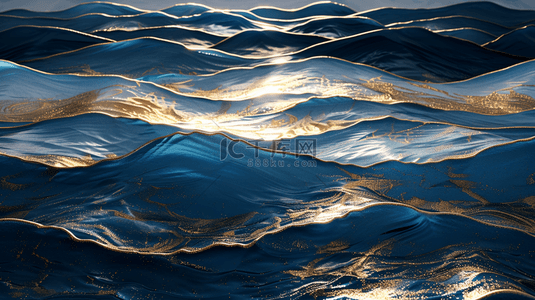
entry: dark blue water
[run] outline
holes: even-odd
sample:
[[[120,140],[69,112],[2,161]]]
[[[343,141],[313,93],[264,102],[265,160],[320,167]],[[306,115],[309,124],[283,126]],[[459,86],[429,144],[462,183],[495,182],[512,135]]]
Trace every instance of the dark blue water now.
[[[11,299],[535,299],[535,60],[535,11],[510,10],[489,2],[467,3],[435,9],[379,9],[362,13],[331,2],[321,2],[293,11],[264,6],[248,10],[217,10],[198,4],[181,4],[159,11],[145,11],[128,6],[94,2],[57,12],[13,10],[0,13],[0,298]]]

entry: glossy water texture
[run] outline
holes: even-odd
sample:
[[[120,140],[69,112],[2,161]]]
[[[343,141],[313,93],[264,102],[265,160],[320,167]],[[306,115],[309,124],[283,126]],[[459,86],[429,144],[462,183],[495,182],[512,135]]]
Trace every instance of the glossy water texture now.
[[[319,2],[293,11],[264,6],[246,10],[216,10],[200,4],[179,4],[160,11],[148,11],[113,3],[91,2],[56,12],[13,10],[0,13],[0,251],[0,298],[47,299],[535,299],[535,60],[535,11],[510,10],[489,2],[466,3],[435,9],[406,9],[384,8],[362,12],[332,2]]]

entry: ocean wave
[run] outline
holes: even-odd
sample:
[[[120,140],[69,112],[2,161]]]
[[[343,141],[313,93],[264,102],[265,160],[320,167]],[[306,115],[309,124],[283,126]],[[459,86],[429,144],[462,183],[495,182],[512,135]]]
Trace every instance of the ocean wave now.
[[[117,41],[125,40],[129,40],[146,37],[145,38],[153,37],[178,42],[189,48],[202,48],[209,47],[218,43],[225,39],[227,36],[221,36],[204,31],[175,25],[171,26],[167,26],[151,28],[152,27],[135,30],[120,30],[104,31],[98,32],[99,36],[113,39]]]
[[[10,291],[14,295],[33,295],[40,290],[49,296],[56,295],[57,283],[63,281],[54,277],[66,271],[57,262],[76,261],[76,295],[91,296],[100,291],[108,294],[151,293],[165,298],[175,295],[189,296],[180,278],[191,278],[190,288],[197,291],[204,281],[190,276],[214,276],[223,282],[244,290],[240,297],[248,295],[278,295],[283,298],[340,295],[351,297],[369,297],[390,293],[410,298],[452,295],[472,299],[497,291],[530,295],[531,267],[529,257],[533,240],[532,201],[528,181],[531,165],[525,166],[534,142],[513,145],[507,152],[516,160],[498,163],[503,151],[494,149],[474,158],[448,163],[422,165],[390,163],[366,169],[317,162],[315,169],[299,164],[308,160],[298,159],[299,167],[267,168],[246,166],[247,160],[219,160],[220,137],[177,136],[156,142],[127,157],[86,168],[58,170],[1,158],[11,168],[2,170],[2,187],[4,191],[2,234],[6,242],[2,245],[14,258],[5,260],[29,268],[47,263],[42,273],[20,272],[6,274],[10,284],[21,286]],[[127,263],[135,273],[125,286],[114,278],[127,278],[125,274],[117,273],[117,260]],[[180,281],[163,287],[161,281],[147,281],[145,272]],[[260,152],[259,157],[293,162],[297,158]],[[26,283],[46,274],[52,276],[35,287]],[[189,276],[162,276],[162,268],[171,272],[183,272]],[[213,286],[216,295],[228,290],[228,284]],[[32,198],[27,185],[34,191],[46,191],[41,198]],[[90,253],[101,263],[94,263],[92,256],[80,260],[80,252]],[[12,252],[8,249],[27,249],[21,245],[32,245],[29,251]],[[237,152],[247,151],[246,145],[238,145]],[[518,187],[514,192],[504,188],[512,184]],[[69,251],[51,251],[58,247],[68,247]],[[17,221],[12,218],[22,218],[35,223]],[[178,190],[184,200],[177,201]],[[198,180],[207,175],[210,181]],[[146,264],[147,259],[160,262]],[[257,197],[249,197],[252,189]],[[54,256],[61,252],[63,258]]]
[[[197,15],[212,10],[211,8],[206,6],[192,3],[186,4],[180,4],[180,3],[161,10],[163,12],[180,17]]]
[[[39,228],[34,225],[10,221],[2,221],[1,236],[5,241],[1,249],[29,249],[33,251],[7,251],[3,263],[8,268],[15,268],[21,271],[2,275],[11,283],[3,288],[5,293],[17,297],[66,297],[105,298],[148,297],[154,299],[182,298],[195,299],[201,295],[214,298],[231,293],[231,297],[309,298],[320,297],[372,298],[394,296],[408,299],[439,298],[445,295],[468,299],[477,299],[488,294],[499,295],[516,299],[531,299],[529,274],[534,269],[530,258],[530,245],[532,237],[513,230],[491,227],[455,216],[422,214],[412,210],[395,206],[380,206],[349,215],[344,221],[339,220],[329,224],[293,228],[264,238],[249,248],[214,247],[198,254],[148,255],[110,251],[96,245],[74,240],[63,232],[50,228]],[[70,290],[58,295],[58,282],[62,282],[67,275],[70,279]],[[496,239],[518,243],[514,249],[507,248]],[[456,232],[456,238],[444,239],[452,231]],[[483,244],[472,243],[482,238],[489,239]],[[30,287],[30,282],[40,282],[37,287]]]
[[[100,74],[120,75],[133,78],[154,74],[178,73],[207,74],[212,73],[233,67],[246,66],[262,63],[266,60],[249,59],[211,49],[203,50],[190,50],[180,43],[152,37],[121,41],[114,43],[100,44],[36,60],[24,62],[25,65],[43,71],[53,73]],[[167,64],[166,61],[172,60],[173,64]]]
[[[468,42],[439,35],[425,29],[414,27],[404,27],[406,28],[377,30],[315,45],[296,54],[297,57],[332,56],[355,62],[366,64],[391,72],[395,74],[417,80],[439,82],[462,80],[506,67],[524,61],[523,59],[494,52]]]
[[[488,42],[484,46],[487,48],[511,54],[516,55],[527,57],[535,57],[535,52],[533,51],[533,47],[535,43],[534,37],[535,37],[535,25],[529,25],[510,32],[501,36],[498,38]]]
[[[90,239],[120,250],[150,252],[197,251],[215,244],[247,245],[268,233],[276,232],[288,226],[329,222],[352,211],[383,203],[397,203],[426,210],[461,214],[492,224],[522,229],[527,232],[533,232],[531,196],[531,165],[526,159],[534,142],[515,143],[507,146],[492,148],[475,157],[432,164],[415,165],[391,161],[365,168],[319,161],[310,157],[258,150],[243,142],[234,143],[221,135],[176,134],[152,142],[128,155],[83,168],[58,169],[24,162],[8,157],[1,158],[6,167],[1,173],[4,196],[5,218],[18,217],[45,225],[58,226],[67,229],[79,238]],[[496,164],[496,159],[502,152],[501,148],[507,148],[514,160]],[[136,233],[146,236],[151,242],[135,237]],[[503,189],[512,184],[516,186],[515,191]],[[40,197],[31,196],[37,191],[43,191]],[[504,167],[512,173],[499,173]],[[138,228],[132,233],[125,228]],[[256,197],[247,196],[254,190]],[[443,195],[435,199],[437,193]]]
[[[428,9],[422,8],[418,9],[390,8],[379,8],[357,14],[368,17],[384,24],[390,24],[400,22],[405,22],[415,20],[427,19],[454,16],[463,16],[482,20],[498,24],[507,27],[514,27],[528,21],[535,20],[535,12],[531,10],[519,10],[511,9],[489,1],[481,1],[477,2],[471,2],[461,3],[449,6]]]
[[[87,2],[89,3],[84,3],[65,10],[59,11],[39,12],[41,11],[32,11],[24,9],[15,9],[2,12],[2,15],[18,16],[23,17],[38,17],[61,18],[65,19],[72,18],[86,14],[93,13],[104,14],[112,16],[131,15],[136,15],[144,12],[145,11],[130,6],[106,2]]]
[[[0,18],[0,86],[0,292],[15,298],[191,299],[195,298],[340,299],[530,299],[534,297],[535,177],[535,71],[531,47],[534,11],[511,10],[489,2],[473,2],[433,9],[406,9],[384,8],[361,12],[333,2],[319,2],[291,10],[267,7],[238,10],[215,9],[198,3],[179,4],[157,11],[104,2],[90,2],[60,12],[5,11]]]
[[[461,28],[474,28],[491,34],[497,36],[504,34],[510,31],[510,28],[493,23],[468,17],[460,16],[452,16],[448,17],[443,17],[437,18],[395,23],[386,25],[387,28],[395,28],[411,26],[424,28],[435,31],[436,30],[443,30]]]
[[[59,27],[66,28],[89,33],[96,33],[100,31],[107,31],[121,29],[133,30],[138,29],[161,26],[180,25],[208,31],[217,34],[222,34],[231,35],[245,29],[257,29],[262,28],[254,21],[250,21],[242,16],[224,12],[210,11],[197,15],[180,17],[157,11],[151,11],[135,15],[117,16],[111,16],[106,14],[96,13],[92,13],[64,19],[60,18],[42,17],[25,17],[6,15],[0,15],[2,22],[0,26],[0,30],[6,30],[18,26],[25,25]]]
[[[336,38],[358,34],[378,29],[383,29],[383,25],[371,19],[362,17],[352,16],[347,17],[337,17],[313,19],[297,25],[290,29],[290,32],[314,34],[331,38]]]
[[[389,160],[421,163],[473,156],[487,148],[532,138],[534,123],[528,121],[535,105],[527,73],[521,70],[530,70],[531,62],[467,81],[450,84],[421,85],[370,68],[330,59],[316,59],[281,65],[268,65],[250,69],[237,69],[202,77],[190,78],[184,88],[174,83],[178,76],[158,76],[150,79],[159,85],[117,77],[84,77],[69,75],[47,75],[6,63],[4,69],[4,97],[0,121],[35,122],[94,113],[141,120],[155,124],[172,125],[176,130],[214,132],[224,132],[251,141],[290,139],[305,137],[318,141],[318,158],[348,164],[366,166]],[[49,140],[55,140],[55,125],[37,125],[50,127],[51,134],[42,131],[40,139],[31,136],[31,126],[5,130],[15,144],[29,145],[28,137],[35,139],[29,149],[43,149],[37,152],[11,151],[12,144],[7,142],[3,153],[56,166],[80,166],[93,164],[96,160],[80,160],[89,155],[102,159],[110,155],[120,156],[128,153],[147,141],[172,133],[164,131],[118,152],[109,149],[108,137],[96,142],[86,142],[99,147],[87,146],[85,151],[79,152],[76,144],[59,151],[54,149],[67,141],[61,138],[52,148],[42,147]],[[504,86],[494,85],[497,90],[507,92],[486,94],[473,88],[480,82],[498,81]],[[336,74],[348,74],[356,68],[360,70],[359,77],[351,81]],[[324,70],[328,65],[334,77],[318,77],[315,70]],[[289,76],[277,80],[257,82],[257,78],[275,78],[277,73]],[[515,75],[524,77],[524,85],[516,85]],[[19,78],[26,78],[25,84],[33,87],[21,87]],[[76,89],[83,83],[86,91]],[[469,87],[471,95],[462,95]],[[83,135],[76,139],[88,141]],[[21,88],[27,90],[25,94],[20,93]],[[413,107],[401,104],[419,104]],[[332,107],[327,113],[324,107]],[[508,84],[502,78],[512,81]]]
[[[131,16],[114,16],[98,13],[94,13],[86,14],[65,19],[46,17],[25,17],[5,15],[0,15],[0,30],[4,30],[23,25],[58,27],[90,33],[101,30],[108,30],[120,28],[128,28],[132,29],[168,25],[175,25],[177,17],[159,12],[148,12],[142,14]]]
[[[471,28],[453,28],[455,29],[437,30],[433,31],[445,36],[449,36],[458,38],[473,42],[479,45],[485,44],[497,38],[495,35],[489,33],[479,29]]]
[[[326,16],[342,16],[354,14],[355,11],[344,5],[326,1],[327,2],[317,2],[301,8],[292,10],[286,10],[273,7],[259,7],[249,10],[253,13],[261,17],[273,19],[300,19],[309,17]]]
[[[221,50],[230,53],[243,56],[255,56],[262,57],[288,54],[328,40],[328,39],[318,36],[298,34],[293,34],[277,31],[256,31],[249,30],[243,31],[224,40],[215,45],[210,48]]]
[[[9,40],[9,43],[2,44],[0,47],[0,53],[2,53],[2,59],[13,61],[19,61],[36,59],[74,50],[101,43],[115,42],[115,40],[71,30],[53,27],[48,27],[26,26],[23,25],[0,32],[0,39],[5,40]]]
[[[314,157],[323,160],[366,167],[390,160],[420,164],[445,160],[471,157],[489,148],[535,139],[535,128],[511,128],[473,129],[445,123],[430,123],[395,119],[386,115],[344,120],[338,120],[330,115],[323,119],[299,115],[306,107],[299,107],[288,112],[289,120],[283,123],[284,118],[279,116],[277,127],[266,127],[257,130],[256,135],[248,135],[245,128],[221,124],[222,129],[228,131],[236,141],[244,139],[251,145],[255,145],[258,149],[296,154],[296,148],[290,146],[302,140],[315,142]],[[195,132],[197,128],[190,128],[187,123],[183,126],[151,125],[143,121],[120,118],[113,118],[99,114],[86,114],[75,117],[58,119],[0,129],[0,136],[3,140],[0,150],[0,154],[40,163],[58,168],[90,166],[102,160],[113,159],[127,155],[149,142],[177,133]],[[270,138],[276,137],[279,141],[270,142],[257,137]],[[342,105],[344,98],[329,103]],[[263,117],[257,126],[262,127],[261,123],[269,123]],[[433,147],[425,146],[433,143]]]

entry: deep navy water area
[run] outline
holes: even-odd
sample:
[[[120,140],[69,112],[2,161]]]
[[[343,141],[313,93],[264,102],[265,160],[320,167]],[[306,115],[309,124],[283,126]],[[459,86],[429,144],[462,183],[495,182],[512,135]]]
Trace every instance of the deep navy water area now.
[[[62,11],[42,12],[19,9],[0,12],[0,299],[535,299],[535,11],[509,9],[490,2],[470,2],[434,9],[382,8],[360,12],[333,2],[319,2],[292,10],[264,6],[246,10],[224,10],[188,3],[152,12],[109,2],[90,2]]]

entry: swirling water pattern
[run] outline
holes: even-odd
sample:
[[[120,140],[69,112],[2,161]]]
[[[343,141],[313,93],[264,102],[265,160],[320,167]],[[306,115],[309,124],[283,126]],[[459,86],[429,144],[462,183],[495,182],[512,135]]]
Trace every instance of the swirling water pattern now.
[[[331,2],[319,2],[293,11],[264,6],[246,10],[219,10],[196,4],[179,4],[156,12],[113,3],[91,2],[56,12],[13,10],[0,13],[0,197],[0,294],[3,298],[46,299],[535,299],[535,60],[535,11],[510,10],[489,2],[466,3],[435,9],[406,9],[384,8],[362,12]]]

